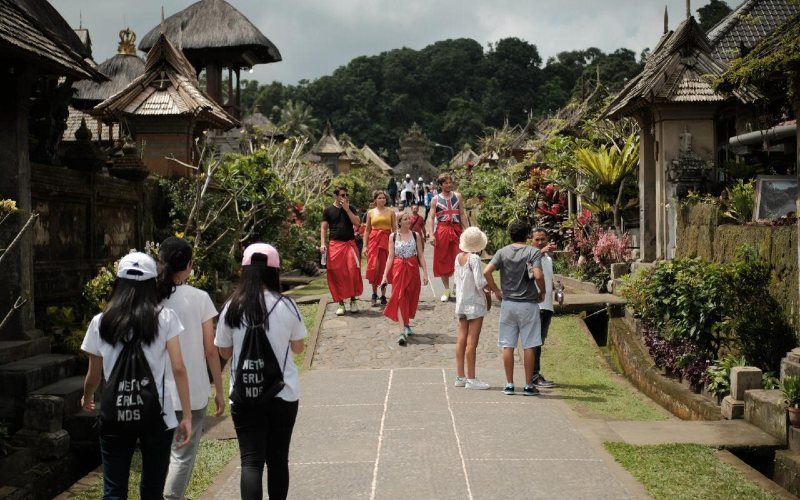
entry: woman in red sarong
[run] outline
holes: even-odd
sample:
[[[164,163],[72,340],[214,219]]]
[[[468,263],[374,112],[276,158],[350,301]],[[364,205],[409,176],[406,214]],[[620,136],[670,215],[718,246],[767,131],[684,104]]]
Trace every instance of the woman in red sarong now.
[[[366,229],[364,235],[364,243],[367,259],[366,278],[372,287],[371,306],[375,307],[379,305],[377,291],[379,285],[381,289],[380,305],[387,305],[386,293],[386,284],[381,284],[389,251],[389,236],[396,228],[396,219],[394,210],[386,206],[388,197],[384,191],[377,190],[373,192],[373,201],[375,207],[367,212],[366,221]]]
[[[398,224],[399,230],[391,235],[389,241],[389,252],[383,277],[382,284],[389,282],[389,276],[391,272],[392,293],[384,312],[385,317],[397,322],[402,318],[404,329],[398,340],[399,345],[405,345],[409,335],[413,334],[409,321],[415,317],[422,285],[428,285],[428,274],[423,252],[423,240],[410,230],[410,214],[404,213],[399,216]],[[418,267],[422,267],[423,276],[421,281]]]

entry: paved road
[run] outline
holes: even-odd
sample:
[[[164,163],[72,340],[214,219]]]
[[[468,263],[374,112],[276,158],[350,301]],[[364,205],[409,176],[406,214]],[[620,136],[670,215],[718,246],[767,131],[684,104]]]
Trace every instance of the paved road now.
[[[417,332],[403,348],[394,342],[400,329],[365,302],[363,312],[337,317],[332,304],[326,309],[311,370],[301,376],[301,404],[290,453],[291,499],[427,499],[636,498],[647,497],[641,487],[604,452],[599,440],[583,430],[579,420],[560,399],[555,390],[538,397],[506,396],[500,390],[504,382],[496,343],[497,309],[487,317],[478,351],[478,375],[493,385],[489,391],[473,391],[453,387],[455,335],[453,303],[438,302],[441,286],[436,279],[437,296],[425,291],[414,327]],[[205,498],[234,498],[238,496],[239,471],[236,457],[208,492]],[[515,376],[520,387],[523,380],[521,366]],[[365,286],[366,300],[371,291]]]

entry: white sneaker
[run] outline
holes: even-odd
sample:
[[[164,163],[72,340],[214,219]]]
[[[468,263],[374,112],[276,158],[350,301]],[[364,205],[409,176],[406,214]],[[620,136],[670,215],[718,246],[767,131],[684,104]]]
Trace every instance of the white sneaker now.
[[[467,381],[466,377],[460,377],[456,376],[454,386],[457,387],[465,387],[465,385]]]
[[[448,302],[450,297],[450,290],[448,289],[442,294],[441,299],[440,297],[441,302]]]
[[[350,312],[353,313],[358,313],[359,311],[358,305],[356,300],[351,300],[350,303]]]
[[[467,379],[465,386],[466,389],[479,390],[486,390],[490,388],[489,384],[480,380],[476,378],[477,379]]]
[[[343,316],[345,313],[345,305],[342,303],[340,303],[336,310],[336,313],[334,313],[338,316]]]

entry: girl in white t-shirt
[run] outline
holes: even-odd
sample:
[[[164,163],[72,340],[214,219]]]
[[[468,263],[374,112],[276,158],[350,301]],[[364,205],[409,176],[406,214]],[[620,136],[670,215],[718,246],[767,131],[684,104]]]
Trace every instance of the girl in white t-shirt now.
[[[89,364],[80,405],[87,411],[95,411],[95,392],[102,378],[108,380],[126,342],[141,342],[143,353],[156,384],[157,393],[162,404],[163,419],[159,419],[140,431],[132,432],[114,422],[105,422],[101,417],[98,429],[103,467],[104,498],[127,498],[131,459],[138,440],[142,458],[142,471],[139,498],[161,498],[169,463],[170,449],[173,438],[183,447],[188,444],[192,429],[188,381],[178,337],[184,327],[171,309],[158,307],[155,278],[157,274],[155,261],[146,254],[135,252],[125,256],[119,261],[116,280],[106,310],[92,319],[80,349],[89,354]],[[180,424],[176,419],[171,397],[165,397],[163,382],[168,358],[171,366],[183,414]]]
[[[231,404],[231,414],[239,442],[241,466],[240,492],[243,499],[262,499],[262,479],[264,464],[268,469],[268,493],[270,499],[285,499],[288,493],[289,481],[288,455],[291,437],[299,406],[298,371],[289,350],[296,354],[303,352],[306,328],[293,301],[280,293],[280,259],[276,248],[264,243],[255,243],[245,248],[239,285],[223,308],[217,327],[215,342],[222,357],[240,359],[242,345],[248,325],[264,324],[268,341],[283,372],[284,387],[269,403],[256,409],[237,408],[236,404]],[[233,388],[237,367],[231,362],[231,388]]]
[[[192,248],[186,240],[172,236],[166,239],[159,245],[160,271],[157,284],[158,296],[162,306],[172,309],[177,315],[184,327],[184,331],[180,335],[180,345],[189,380],[192,427],[192,435],[188,446],[179,449],[174,443],[171,452],[169,470],[164,489],[164,497],[168,500],[181,500],[189,484],[201,438],[209,397],[211,392],[208,377],[209,372],[215,388],[215,417],[223,413],[225,402],[218,351],[214,343],[214,318],[218,315],[215,306],[207,293],[185,283],[192,271]],[[174,403],[179,400],[172,374],[167,372],[166,385]],[[178,419],[182,418],[182,412],[177,412]]]

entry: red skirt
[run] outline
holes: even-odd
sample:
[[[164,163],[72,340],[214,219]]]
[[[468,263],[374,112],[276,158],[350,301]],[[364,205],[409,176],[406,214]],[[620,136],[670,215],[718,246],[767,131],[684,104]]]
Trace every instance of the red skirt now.
[[[437,224],[434,236],[435,242],[433,256],[433,273],[434,277],[449,276],[454,273],[454,264],[456,256],[459,252],[459,239],[462,232],[462,226],[459,224],[455,224],[447,222],[441,222]]]
[[[416,256],[405,259],[395,257],[391,271],[392,281],[392,291],[391,296],[384,310],[384,315],[395,322],[400,321],[399,316],[406,322],[414,318],[417,310],[421,288],[421,281],[418,260]]]
[[[369,235],[368,246],[366,251],[367,259],[366,278],[371,285],[376,286],[380,286],[385,269],[388,254],[388,250],[390,230],[372,229]]]
[[[347,299],[360,296],[363,291],[363,284],[360,272],[360,261],[356,244],[353,240],[347,241],[330,240],[328,248],[327,267],[327,281],[334,302],[341,302]]]

